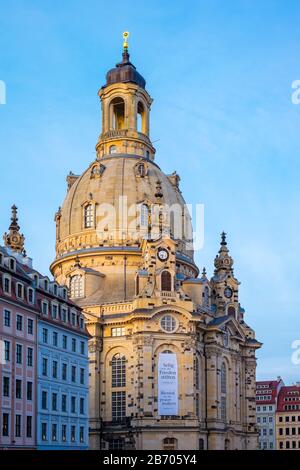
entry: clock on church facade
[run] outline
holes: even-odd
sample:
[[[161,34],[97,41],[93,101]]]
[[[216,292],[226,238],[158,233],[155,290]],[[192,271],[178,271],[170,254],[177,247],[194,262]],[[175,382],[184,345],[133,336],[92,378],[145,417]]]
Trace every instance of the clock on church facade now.
[[[122,61],[107,73],[105,85],[99,91],[102,110],[102,131],[96,146],[96,158],[81,175],[69,174],[67,178],[67,193],[62,206],[56,214],[56,258],[50,268],[58,283],[68,285],[72,299],[84,309],[86,324],[91,337],[89,344],[90,390],[90,448],[95,449],[256,449],[258,442],[255,415],[255,391],[256,351],[261,345],[244,319],[244,311],[239,304],[239,283],[233,272],[233,260],[229,254],[224,232],[216,259],[213,278],[208,279],[204,270],[201,276],[194,261],[191,220],[179,187],[179,177],[176,172],[166,176],[155,161],[155,151],[149,136],[151,98],[145,88],[146,82],[130,61],[126,36]]]

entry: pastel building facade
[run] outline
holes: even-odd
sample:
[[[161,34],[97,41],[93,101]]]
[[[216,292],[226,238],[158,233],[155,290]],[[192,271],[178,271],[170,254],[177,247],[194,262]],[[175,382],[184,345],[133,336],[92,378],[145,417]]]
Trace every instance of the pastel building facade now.
[[[296,383],[295,385],[287,386],[283,386],[279,392],[276,415],[276,434],[277,450],[300,450],[300,383]]]
[[[280,376],[277,380],[269,381],[262,381],[256,382],[256,414],[257,424],[259,431],[259,448],[263,450],[272,450],[276,449],[276,412],[278,395],[280,390],[284,383]]]
[[[87,357],[88,345],[88,337],[84,330],[83,319],[82,323],[82,332],[78,331],[80,327],[67,328],[59,322],[55,322],[49,319],[42,319],[38,325],[38,390],[37,441],[38,449],[84,449],[88,449],[88,361]],[[61,311],[77,319],[78,311],[63,305]]]
[[[27,257],[24,248],[24,236],[20,234],[17,216],[17,208],[13,205],[10,229],[4,236],[5,247],[0,247],[0,411],[0,448],[73,449],[86,449],[88,445],[88,337],[81,309],[69,300],[67,287],[59,285],[32,268],[32,260]]]
[[[35,294],[29,278],[10,251],[0,247],[0,344],[1,350],[0,373],[0,449],[13,448],[34,448],[36,440],[36,425],[35,421],[36,413],[35,407],[36,403],[36,360],[37,354],[36,343],[37,321],[37,312],[35,308]]]

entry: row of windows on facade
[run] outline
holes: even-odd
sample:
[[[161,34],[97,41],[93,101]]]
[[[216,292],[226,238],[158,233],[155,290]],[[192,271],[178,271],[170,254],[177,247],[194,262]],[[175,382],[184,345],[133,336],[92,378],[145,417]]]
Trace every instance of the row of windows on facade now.
[[[278,418],[279,422],[283,422],[283,421],[287,422],[291,422],[300,421],[300,415],[294,416],[296,415],[291,415],[293,416],[284,416],[286,417],[280,416]],[[284,418],[286,419],[283,419]]]
[[[260,442],[259,444],[259,448],[262,449],[266,450],[267,449],[274,449],[274,443],[272,442]]]
[[[267,417],[257,417],[257,423],[267,423]],[[271,416],[268,417],[268,422],[271,423],[273,423],[273,417]]]
[[[262,396],[256,395],[256,401],[269,401],[273,398],[272,397],[271,395],[266,395]]]
[[[58,319],[65,323],[72,323],[70,324],[75,327],[79,326],[82,329],[84,329],[84,320],[82,315],[78,314],[75,310],[70,310],[65,306],[61,306],[51,303],[51,318],[55,320]],[[41,311],[44,316],[49,316],[49,303],[46,301],[41,301]]]
[[[3,312],[3,325],[6,327],[10,328],[12,325],[12,313],[9,309],[4,309]],[[16,314],[15,318],[15,322],[16,330],[19,331],[23,331],[24,326],[23,323],[23,318],[24,318],[22,314]],[[27,334],[29,335],[33,335],[34,333],[34,320],[29,318],[27,320]]]
[[[56,379],[60,378],[61,380],[68,381],[68,363],[62,363],[61,369],[61,373],[59,373],[58,361],[54,360],[52,361],[51,376],[52,378]],[[47,377],[49,376],[49,362],[48,358],[42,358],[42,376]],[[71,367],[71,372],[70,379],[72,383],[77,383],[77,367],[73,365]],[[79,368],[79,383],[83,386],[85,383],[85,368]]]
[[[9,413],[3,413],[2,416],[2,436],[5,437],[9,437],[10,433],[10,417]],[[15,415],[15,420],[14,437],[19,438],[23,437],[22,428],[22,415],[18,414]],[[25,434],[26,438],[31,438],[33,437],[32,433],[33,429],[33,418],[31,415],[27,415],[29,416],[26,416],[26,427]]]
[[[27,287],[22,284],[23,283],[17,282],[15,284],[15,288],[14,292],[16,296],[19,300],[27,300],[28,303],[33,304],[34,304],[35,301],[34,290],[32,287]],[[9,275],[3,274],[2,279],[2,286],[4,293],[8,295],[12,295],[12,289],[13,283],[11,278]],[[26,298],[25,295],[25,291],[26,293]]]
[[[67,298],[67,291],[66,287],[62,287],[58,286],[55,282],[51,283],[48,279],[40,279],[38,275],[34,273],[33,278],[33,283],[34,287],[38,287],[42,288],[47,292],[51,293],[55,296],[63,298],[65,301]],[[33,305],[35,301],[35,292],[33,287],[27,286],[27,287],[22,283],[17,281],[15,284],[15,290],[14,292],[17,298],[21,300],[26,300]],[[11,276],[7,274],[3,274],[2,279],[2,286],[3,290],[6,294],[11,295],[12,293],[12,288],[13,284]],[[12,258],[12,262],[15,267],[16,261]]]
[[[67,394],[61,394],[60,405],[58,402],[58,398],[59,394],[56,392],[52,392],[51,397],[51,408],[49,408],[48,395],[49,397],[48,391],[43,390],[41,397],[41,409],[50,411],[66,413],[71,412],[69,413],[76,414],[77,412],[77,397],[73,395],[71,396],[68,405],[68,398]],[[80,397],[79,402],[79,415],[86,415],[85,403],[85,399],[82,397]]]
[[[279,428],[279,435],[285,435],[287,436],[292,435],[296,435],[296,434],[300,435],[300,427],[288,427],[284,428]]]
[[[259,435],[265,436],[270,435],[268,436],[272,436],[274,435],[274,431],[273,428],[268,429],[266,428],[262,428],[264,429],[259,429]]]
[[[70,433],[68,437],[68,427],[66,424],[62,424],[61,427],[61,434],[60,434],[62,442],[67,442],[68,438],[72,444],[78,440],[77,434],[77,428],[74,424],[70,426]],[[43,422],[41,425],[41,434],[40,438],[44,442],[49,440],[48,433],[48,423]],[[58,439],[58,426],[56,423],[52,423],[51,428],[51,441],[56,442]],[[85,426],[79,426],[79,443],[85,443]]]
[[[84,321],[82,315],[78,314],[75,310],[71,310],[64,306],[60,306],[56,304],[51,303],[51,318],[55,320],[58,319],[65,323],[71,323],[71,325],[75,327],[78,326],[82,329],[84,329]],[[6,308],[3,312],[4,326],[9,327],[11,326],[11,311]],[[41,311],[44,316],[49,316],[49,303],[44,300],[41,303]],[[22,331],[23,328],[22,315],[17,313],[16,318],[16,326],[17,330]]]
[[[270,404],[268,407],[266,406],[258,406],[256,407],[256,411],[259,412],[262,410],[263,411],[267,411],[267,409],[267,407],[269,411],[272,411],[273,409],[273,408]]]
[[[284,441],[279,441],[279,449],[296,449],[296,448],[300,449],[300,440],[298,441],[288,441],[282,442]]]
[[[23,364],[24,359],[23,356],[23,352],[24,352],[26,348],[22,345],[20,344],[16,344],[15,352],[15,356],[16,364],[20,365]],[[11,342],[8,340],[4,340],[4,358],[6,362],[10,362],[11,358]],[[27,367],[33,367],[34,361],[34,352],[33,348],[27,346],[26,363]]]
[[[52,343],[51,341],[52,346],[56,347],[60,347],[66,351],[69,347],[69,342],[70,338],[66,335],[65,334],[59,335],[58,332],[53,331],[52,334]],[[45,345],[50,343],[49,332],[48,328],[42,328],[42,341]],[[71,338],[71,348],[70,350],[74,353],[78,352],[78,343],[76,338]],[[84,341],[80,341],[80,347],[79,351],[81,355],[85,355],[86,350],[85,343]]]
[[[73,442],[77,441],[77,426],[73,425],[69,426],[69,437],[68,434],[68,424],[61,424],[61,441],[66,442],[69,440]],[[9,413],[2,413],[2,437],[9,437],[10,431],[10,417]],[[16,414],[15,419],[15,424],[14,435],[17,439],[22,437],[22,415]],[[33,422],[33,416],[26,416],[26,433],[25,431],[26,438],[32,438]],[[48,441],[48,423],[41,423],[41,435],[40,437],[42,441]],[[57,423],[52,423],[51,430],[51,441],[58,441],[58,427]],[[79,442],[84,444],[86,431],[84,426],[79,426]]]
[[[16,379],[15,382],[15,398],[18,399],[22,399],[23,395],[23,383],[26,383],[26,400],[28,401],[32,401],[33,399],[33,382],[29,381],[23,381],[20,379]],[[3,375],[3,389],[2,391],[3,397],[8,398],[11,396],[11,378],[8,376]]]

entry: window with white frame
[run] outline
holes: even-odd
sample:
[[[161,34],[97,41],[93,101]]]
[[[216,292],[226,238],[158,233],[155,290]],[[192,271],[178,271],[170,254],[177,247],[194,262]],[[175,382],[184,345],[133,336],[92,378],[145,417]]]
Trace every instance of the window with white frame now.
[[[111,336],[115,337],[118,336],[124,336],[125,334],[125,328],[123,327],[115,327],[111,329]]]
[[[167,332],[173,332],[176,330],[176,326],[177,326],[175,318],[171,315],[164,315],[161,320],[160,324],[162,329]]]
[[[84,207],[84,227],[87,228],[92,228],[94,225],[94,209],[93,204],[89,204]]]
[[[3,281],[3,287],[4,293],[9,294],[10,296],[11,292],[11,278],[9,276],[5,276],[4,274]]]
[[[84,297],[84,288],[83,277],[80,275],[75,275],[71,277],[70,282],[70,294],[71,298],[80,298]]]
[[[121,421],[125,419],[126,415],[126,392],[124,391],[115,391],[113,392],[112,393],[112,421],[115,422]]]
[[[118,353],[113,356],[111,364],[112,368],[112,386],[113,388],[120,387],[125,387],[126,385],[126,358],[123,354],[119,353]]]
[[[16,295],[19,299],[23,299],[24,295],[24,288],[23,284],[22,284],[19,282],[17,282],[16,287]]]

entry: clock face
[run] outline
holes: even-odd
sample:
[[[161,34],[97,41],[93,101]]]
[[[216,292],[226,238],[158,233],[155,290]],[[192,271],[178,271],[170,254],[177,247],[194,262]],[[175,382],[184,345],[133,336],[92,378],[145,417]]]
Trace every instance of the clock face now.
[[[166,249],[162,248],[161,247],[158,251],[157,255],[160,261],[166,261],[168,259],[169,255],[168,251]]]
[[[233,294],[233,292],[231,288],[230,287],[226,287],[224,291],[224,294],[226,298],[231,298]]]

